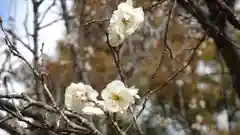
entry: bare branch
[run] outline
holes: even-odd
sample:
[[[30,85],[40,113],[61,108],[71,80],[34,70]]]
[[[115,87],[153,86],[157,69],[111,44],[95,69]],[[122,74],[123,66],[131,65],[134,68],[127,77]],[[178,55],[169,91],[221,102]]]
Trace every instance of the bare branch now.
[[[52,0],[52,2],[43,13],[42,17],[39,22],[39,24],[43,24],[42,23],[48,13],[51,9],[51,8],[55,6],[56,2],[56,0]],[[45,0],[41,0],[43,1]]]
[[[6,32],[7,32],[16,39],[25,47],[32,53],[33,53],[33,52],[32,48],[21,39],[15,34],[10,30],[6,30]]]
[[[172,5],[169,10],[168,17],[166,24],[166,26],[164,34],[164,49],[161,55],[161,58],[158,66],[156,70],[152,75],[151,77],[152,79],[155,78],[156,75],[158,71],[162,65],[163,63],[166,50],[166,49],[168,50],[170,54],[170,58],[172,59],[173,57],[171,49],[170,50],[169,46],[167,42],[168,36],[168,30],[172,14],[175,4],[176,0],[174,0],[172,4]]]
[[[105,21],[109,21],[111,19],[107,18],[106,19],[98,20],[93,20],[82,25],[82,27],[86,27],[92,24],[99,23],[101,24],[105,22]]]

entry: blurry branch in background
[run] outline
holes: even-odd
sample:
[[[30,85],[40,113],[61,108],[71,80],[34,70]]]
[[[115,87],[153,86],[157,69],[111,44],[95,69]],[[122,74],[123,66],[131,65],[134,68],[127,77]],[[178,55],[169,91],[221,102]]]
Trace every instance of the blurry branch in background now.
[[[31,64],[26,60],[18,50],[15,45],[12,44],[8,36],[7,35],[5,28],[3,26],[2,20],[0,17],[0,28],[3,33],[5,37],[4,36],[4,40],[10,51],[13,55],[19,58],[25,62],[32,70],[35,75],[36,73],[36,72],[34,68],[32,68]]]
[[[167,0],[159,0],[159,1],[151,6],[144,9],[144,11],[150,11],[159,5],[166,1]]]
[[[43,24],[42,23],[44,20],[49,11],[55,6],[56,2],[56,0],[52,0],[52,2],[46,9],[43,14],[41,19],[39,20],[39,24]],[[45,0],[43,0],[43,1],[44,1]]]
[[[85,37],[86,39],[84,28],[82,25],[84,22],[84,18],[85,8],[87,5],[87,1],[85,0],[75,0],[76,4],[75,10],[77,11],[78,17],[76,18],[77,26],[77,36],[78,34],[77,40],[78,48],[74,46],[71,48],[73,60],[73,66],[75,66],[73,72],[74,70],[74,75],[73,79],[76,80],[76,79],[81,80],[87,84],[90,84],[88,77],[88,74],[85,68],[84,67],[85,62],[84,57],[85,57],[83,51],[84,53],[84,46],[85,48],[87,44]],[[78,57],[75,55],[73,54],[78,52],[79,53]]]
[[[93,20],[88,22],[84,24],[82,24],[82,27],[86,27],[92,24],[101,23],[103,23],[110,20],[109,18],[105,18],[107,19],[97,20]]]
[[[31,34],[29,32],[29,27],[28,29],[29,25],[28,27],[29,12],[30,12],[29,9],[29,4],[30,3],[26,2],[26,9],[24,10],[26,10],[24,18],[24,20],[23,24],[26,35],[27,40],[28,42],[27,46],[29,47],[27,48],[31,48],[30,45],[30,38]],[[31,49],[31,52],[33,53],[33,49]]]
[[[240,83],[238,83],[240,80],[240,70],[239,72],[240,64],[240,57],[236,47],[239,46],[231,40],[230,35],[229,35],[225,32],[227,28],[226,27],[226,16],[229,16],[229,13],[223,12],[220,10],[218,13],[218,8],[215,7],[218,5],[215,0],[213,3],[209,2],[209,7],[213,7],[212,8],[208,10],[210,11],[209,15],[207,14],[191,0],[187,1],[182,0],[178,0],[178,2],[183,8],[194,16],[202,26],[202,28],[206,31],[208,35],[212,37],[216,43],[216,45],[224,59],[225,62],[231,74],[232,79],[236,92],[240,97]],[[228,20],[234,27],[238,26],[236,24]],[[218,19],[222,20],[217,22],[217,25],[215,24],[216,18],[220,18]],[[234,1],[233,0],[229,0],[229,3],[234,3]],[[224,1],[221,2],[225,3]],[[228,7],[231,8],[233,7]]]
[[[79,68],[78,63],[77,55],[76,46],[78,45],[72,44],[69,45],[70,47],[72,59],[72,68],[73,74],[72,72],[73,76],[73,82],[77,82],[75,81],[79,80],[79,72],[77,72],[78,70],[78,66]],[[64,21],[64,24],[66,32],[66,36],[69,36],[71,31],[70,32],[69,18],[66,2],[65,0],[61,0],[60,3],[61,1],[62,17]]]
[[[33,68],[38,71],[39,69],[39,62],[38,64],[39,58],[39,49],[40,51],[38,39],[39,37],[39,30],[40,30],[39,28],[41,21],[39,23],[39,8],[42,3],[44,0],[39,1],[35,0],[32,0],[33,16],[33,34],[30,36],[32,36],[33,44]],[[34,75],[34,85],[33,89],[36,91],[37,99],[37,100],[44,101],[45,101],[45,99],[42,93],[43,93],[43,92],[40,86],[40,82],[37,76]]]
[[[174,72],[162,85],[154,89],[151,89],[144,94],[144,99],[142,99],[143,104],[142,107],[138,113],[136,117],[138,118],[144,110],[146,106],[147,101],[149,100],[150,96],[158,92],[163,93],[164,93],[164,88],[172,81],[181,73],[182,73],[187,66],[191,63],[194,58],[194,57],[196,54],[196,52],[199,47],[203,42],[206,38],[206,37],[205,33],[202,38],[201,38],[199,42],[193,50],[191,55],[187,62],[182,68],[178,69],[175,71]],[[180,113],[181,116],[184,117],[184,115]],[[186,118],[183,119],[187,120]]]
[[[164,47],[163,51],[161,55],[160,61],[156,70],[152,75],[153,76],[151,76],[153,80],[155,78],[158,71],[158,69],[159,71],[164,61],[164,57],[166,53],[166,51],[168,51],[170,55],[170,58],[173,59],[173,55],[171,50],[168,44],[168,35],[169,27],[172,15],[172,11],[173,12],[176,1],[177,0],[174,0],[169,10],[168,15],[168,16],[165,29],[164,34]]]
[[[32,53],[33,53],[33,51],[31,47],[21,39],[14,33],[10,30],[6,30],[7,33],[14,37],[16,37],[14,38],[18,41]]]
[[[46,24],[40,26],[40,29],[43,29],[48,27],[63,20],[64,18],[63,17],[59,17],[59,18],[52,21]],[[69,15],[68,20],[72,20],[76,18],[76,16],[70,16]]]
[[[62,0],[60,1],[61,3],[62,14],[62,18],[63,18],[66,31],[67,35],[68,34],[70,33],[69,18],[68,12],[67,8],[66,1]]]

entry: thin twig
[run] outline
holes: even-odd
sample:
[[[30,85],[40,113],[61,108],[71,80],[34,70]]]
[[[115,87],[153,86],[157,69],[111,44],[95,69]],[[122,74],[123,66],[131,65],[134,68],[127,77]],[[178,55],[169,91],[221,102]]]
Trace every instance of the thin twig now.
[[[168,17],[167,19],[166,26],[164,34],[164,47],[163,51],[161,55],[160,61],[156,70],[152,75],[151,78],[153,79],[155,78],[157,73],[160,69],[160,68],[162,65],[164,61],[164,57],[165,55],[166,49],[168,50],[170,54],[170,58],[172,59],[173,58],[171,49],[170,48],[167,42],[168,36],[168,32],[171,18],[172,12],[174,8],[176,1],[177,0],[174,0],[169,10]]]
[[[107,39],[107,43],[112,55],[116,66],[119,74],[122,81],[123,82],[125,82],[125,76],[122,70],[121,69],[120,63],[118,62],[120,62],[119,57],[119,51],[113,50],[116,48],[111,47],[109,40],[108,34],[106,32]]]
[[[105,18],[107,19],[97,20],[93,20],[82,25],[82,27],[85,27],[90,25],[94,23],[103,23],[110,20],[109,18]]]
[[[143,131],[142,131],[140,126],[138,125],[137,120],[137,119],[134,115],[132,107],[129,107],[130,112],[133,118],[133,122],[129,125],[125,131],[126,132],[132,127],[133,123],[134,123],[137,129],[139,135],[144,135]]]
[[[204,35],[200,40],[198,44],[196,46],[193,51],[193,53],[187,62],[187,64],[186,64],[180,69],[175,71],[162,85],[152,90],[147,91],[144,95],[145,99],[143,101],[143,105],[136,117],[138,118],[144,110],[145,106],[146,108],[146,103],[151,95],[154,93],[155,93],[161,90],[171,82],[169,81],[171,81],[176,77],[190,64],[193,59],[195,55],[197,50],[201,44],[205,39],[206,38],[206,34],[204,34]]]
[[[47,14],[51,9],[51,8],[55,6],[56,2],[56,0],[52,0],[52,2],[43,13],[42,17],[39,22],[39,24],[43,24],[42,23],[45,18]]]
[[[153,5],[144,9],[144,11],[150,11],[154,8],[161,4],[165,1],[167,0],[160,0],[160,1]]]

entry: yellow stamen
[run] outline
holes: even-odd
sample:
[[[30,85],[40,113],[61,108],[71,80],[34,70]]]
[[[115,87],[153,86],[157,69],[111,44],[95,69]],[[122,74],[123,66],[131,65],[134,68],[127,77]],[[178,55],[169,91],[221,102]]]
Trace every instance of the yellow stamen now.
[[[114,93],[113,95],[112,93],[112,100],[118,101],[121,100],[121,96],[118,94]]]
[[[129,25],[127,24],[131,21],[125,18],[124,19],[123,17],[122,22],[124,25]]]

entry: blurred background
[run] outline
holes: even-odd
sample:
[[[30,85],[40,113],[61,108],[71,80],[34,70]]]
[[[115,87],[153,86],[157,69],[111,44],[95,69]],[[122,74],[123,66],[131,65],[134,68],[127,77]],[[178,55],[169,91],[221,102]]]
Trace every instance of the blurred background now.
[[[145,9],[145,20],[133,35],[127,38],[124,42],[120,50],[120,62],[127,79],[127,85],[139,88],[139,94],[142,98],[148,90],[157,88],[167,82],[167,85],[158,92],[151,95],[149,100],[147,100],[145,108],[138,119],[139,124],[146,135],[182,135],[189,134],[222,135],[230,134],[237,135],[240,133],[240,111],[239,113],[240,102],[232,87],[232,81],[224,61],[216,48],[213,39],[207,37],[195,51],[195,48],[200,42],[204,35],[203,31],[197,21],[175,4],[172,9],[172,15],[170,20],[168,16],[169,12],[173,4],[173,1],[166,1],[151,8],[148,8],[160,1],[154,0],[133,0],[135,7],[143,7]],[[46,82],[54,98],[59,106],[63,106],[65,88],[73,82],[84,82],[100,92],[108,83],[115,79],[120,79],[110,50],[106,42],[106,33],[109,23],[109,18],[121,0],[42,0],[42,3],[38,6],[33,2],[37,0],[0,0],[0,12],[6,32],[12,42],[26,60],[37,70],[47,75]],[[0,32],[0,90],[1,94],[17,93],[27,93],[37,100],[41,100],[47,103],[50,102],[42,92],[42,87],[26,63],[13,55],[5,43],[3,32]],[[127,128],[132,119],[128,113],[119,116],[119,122],[122,128]],[[238,43],[240,39],[240,32],[230,27],[229,32]],[[22,124],[13,119],[8,121],[17,129],[25,126],[24,130],[28,130],[26,124]],[[134,108],[136,114],[142,108],[143,100],[138,100]],[[6,126],[1,122],[0,127],[5,134],[11,134]],[[128,132],[129,135],[136,135],[136,128],[133,126]],[[97,119],[95,123],[102,130],[101,124],[105,121]],[[2,120],[7,114],[5,111],[0,111],[0,117]],[[239,4],[235,3],[235,14],[239,13]],[[179,74],[169,81],[169,78],[179,70]],[[14,104],[21,105],[21,103],[13,100]],[[38,134],[30,131],[26,131],[26,133],[33,134]],[[165,47],[165,43],[169,45],[169,49]],[[201,7],[201,1],[199,0],[199,4]]]

